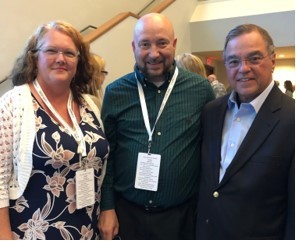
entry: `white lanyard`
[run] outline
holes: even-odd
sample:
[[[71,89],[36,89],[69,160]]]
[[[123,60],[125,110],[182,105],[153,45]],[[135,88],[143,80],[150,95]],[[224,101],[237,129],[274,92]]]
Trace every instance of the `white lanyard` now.
[[[82,155],[83,157],[86,156],[86,145],[84,140],[84,136],[81,129],[80,128],[72,108],[72,102],[73,98],[71,90],[70,92],[67,105],[67,109],[70,116],[72,122],[74,126],[74,131],[68,124],[60,115],[51,104],[50,102],[43,91],[37,80],[36,79],[33,83],[36,90],[45,104],[59,121],[71,134],[75,139],[78,145],[78,149],[77,150],[78,154]]]
[[[143,117],[147,132],[149,137],[148,142],[148,153],[150,153],[150,151],[152,140],[153,133],[155,129],[157,123],[161,115],[169,97],[176,81],[178,74],[178,69],[176,66],[174,74],[171,80],[161,105],[156,119],[152,130],[151,130],[148,113],[147,107],[145,99],[144,92],[142,86],[139,81],[135,72],[135,76],[137,80],[138,89],[140,100]]]

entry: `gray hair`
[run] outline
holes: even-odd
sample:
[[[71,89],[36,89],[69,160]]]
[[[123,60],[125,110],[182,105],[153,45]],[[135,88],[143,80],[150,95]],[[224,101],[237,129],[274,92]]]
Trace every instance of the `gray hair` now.
[[[225,55],[226,49],[229,42],[230,41],[235,38],[244,34],[254,32],[258,32],[262,37],[266,44],[266,48],[269,53],[269,54],[273,54],[275,50],[275,47],[272,39],[268,32],[266,30],[259,26],[254,24],[243,24],[237,26],[231,30],[230,31],[226,37],[225,43],[223,51],[223,60],[225,61],[226,56]]]

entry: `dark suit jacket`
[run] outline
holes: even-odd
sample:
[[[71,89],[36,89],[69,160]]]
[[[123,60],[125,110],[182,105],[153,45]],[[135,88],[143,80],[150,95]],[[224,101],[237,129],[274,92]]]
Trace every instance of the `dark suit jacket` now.
[[[227,106],[228,95],[215,100],[207,104],[204,110],[202,122],[203,126],[202,163],[201,169],[202,171],[200,191],[197,214],[197,239],[295,239],[295,101],[280,91],[277,86],[274,86],[258,113],[254,121],[221,182],[219,184],[219,173],[222,133],[224,118]]]

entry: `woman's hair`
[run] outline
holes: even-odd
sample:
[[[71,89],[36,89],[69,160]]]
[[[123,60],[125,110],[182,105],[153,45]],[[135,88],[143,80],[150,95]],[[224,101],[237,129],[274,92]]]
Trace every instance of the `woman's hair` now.
[[[266,30],[259,26],[254,24],[244,24],[237,26],[231,30],[230,31],[226,37],[225,43],[224,45],[223,56],[224,62],[226,59],[226,49],[229,42],[230,41],[235,38],[244,34],[250,33],[253,32],[258,32],[262,37],[266,44],[266,48],[269,54],[273,54],[275,50],[275,47],[272,39],[268,32]]]
[[[44,36],[51,30],[55,30],[60,32],[70,37],[75,45],[79,52],[78,60],[77,69],[76,73],[71,82],[70,87],[72,91],[74,100],[80,103],[82,93],[87,93],[87,86],[92,77],[94,67],[91,63],[91,56],[89,50],[89,43],[84,41],[82,36],[78,30],[70,24],[66,22],[57,20],[49,22],[38,27],[34,34],[29,38],[23,50],[23,52],[16,60],[10,75],[10,77],[14,86],[22,85],[23,84],[33,82],[37,76],[37,72],[38,50],[41,46],[43,41]]]
[[[292,92],[294,92],[294,87],[291,81],[290,80],[286,80],[284,83],[284,88],[285,86],[286,90],[288,90]]]
[[[96,54],[92,54],[91,59],[92,64],[94,69],[93,68],[93,73],[92,78],[89,84],[89,93],[100,98],[103,95],[102,90],[101,76],[103,71],[105,70],[105,60],[100,56]]]
[[[205,78],[207,78],[206,70],[204,65],[200,58],[192,54],[188,53],[184,53],[177,56],[176,55],[175,61],[176,59],[176,64],[178,67],[194,73],[196,73],[200,75]]]

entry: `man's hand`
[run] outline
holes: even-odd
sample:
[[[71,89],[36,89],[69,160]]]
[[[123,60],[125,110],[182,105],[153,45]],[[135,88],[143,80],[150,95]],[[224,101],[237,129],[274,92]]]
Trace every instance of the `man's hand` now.
[[[105,240],[112,240],[118,233],[119,229],[119,225],[116,213],[114,209],[110,210],[102,211],[100,215],[98,227],[99,229],[101,238]]]

